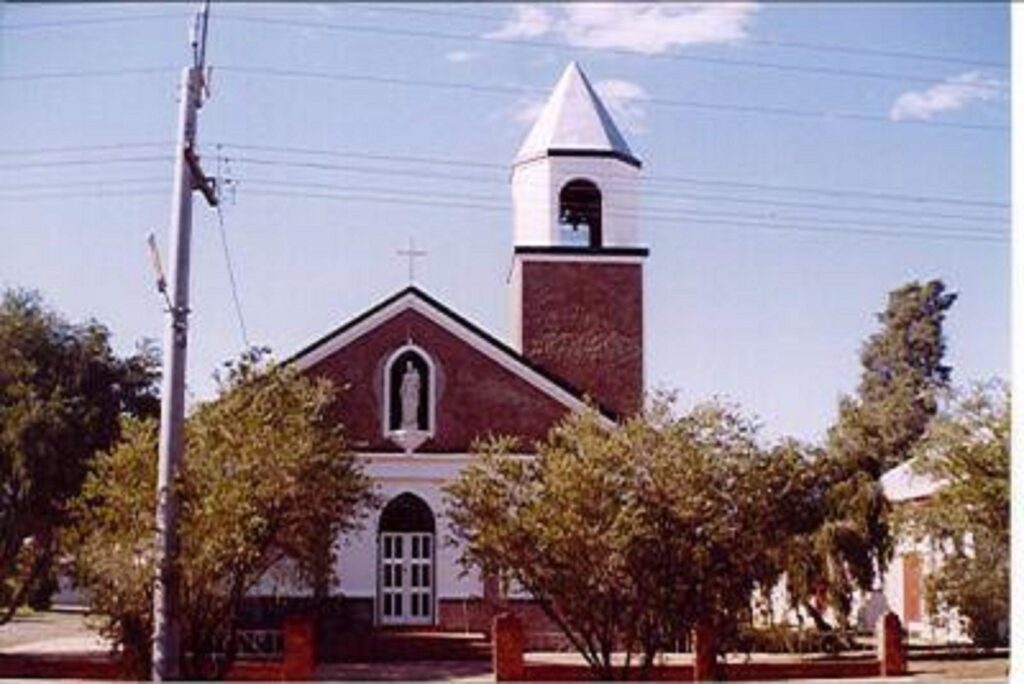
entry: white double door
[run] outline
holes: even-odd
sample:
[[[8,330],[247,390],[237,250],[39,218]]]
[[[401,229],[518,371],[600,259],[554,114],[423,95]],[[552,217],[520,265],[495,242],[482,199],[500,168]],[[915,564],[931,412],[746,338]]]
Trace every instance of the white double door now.
[[[380,564],[378,581],[380,589],[380,607],[379,612],[381,625],[403,625],[432,624],[434,620],[433,590],[434,584],[433,560],[434,548],[434,533],[382,532],[380,536]]]

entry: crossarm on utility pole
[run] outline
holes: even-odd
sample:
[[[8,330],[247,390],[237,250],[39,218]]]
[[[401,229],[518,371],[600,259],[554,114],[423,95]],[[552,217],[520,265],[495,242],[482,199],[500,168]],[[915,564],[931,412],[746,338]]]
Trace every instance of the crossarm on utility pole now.
[[[201,168],[198,157],[194,150],[194,147],[190,144],[184,148],[185,159],[189,166],[193,181],[193,188],[200,191],[210,206],[215,208],[219,204],[216,181],[207,177]]]

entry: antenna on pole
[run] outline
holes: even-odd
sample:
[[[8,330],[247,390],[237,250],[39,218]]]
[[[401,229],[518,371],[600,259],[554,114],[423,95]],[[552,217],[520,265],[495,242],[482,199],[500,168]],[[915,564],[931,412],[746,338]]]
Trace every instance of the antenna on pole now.
[[[172,306],[170,299],[167,293],[167,284],[155,235],[152,231],[147,236],[147,244],[152,268],[154,272],[156,286],[158,291],[164,298],[169,310]]]
[[[197,13],[194,19],[190,34],[190,43],[193,50],[193,67],[202,70],[205,66],[205,54],[209,14],[210,4],[210,0],[204,0],[202,7]]]

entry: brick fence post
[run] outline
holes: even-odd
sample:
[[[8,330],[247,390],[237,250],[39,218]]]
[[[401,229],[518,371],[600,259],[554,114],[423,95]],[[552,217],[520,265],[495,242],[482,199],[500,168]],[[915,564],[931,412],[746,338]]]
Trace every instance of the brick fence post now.
[[[496,681],[522,681],[525,676],[524,653],[524,637],[522,625],[518,617],[508,611],[495,617],[493,623],[493,668]]]
[[[876,630],[876,637],[881,676],[894,676],[906,674],[906,648],[903,636],[903,630],[898,616],[892,612],[887,612],[879,618]]]
[[[706,622],[699,622],[694,630],[693,643],[694,660],[693,677],[694,681],[708,681],[715,678],[717,667],[717,657],[714,627]]]
[[[283,623],[283,649],[282,678],[286,680],[300,680],[307,681],[313,678],[316,663],[315,642],[316,637],[314,620],[311,615],[301,614],[293,614],[285,616]]]

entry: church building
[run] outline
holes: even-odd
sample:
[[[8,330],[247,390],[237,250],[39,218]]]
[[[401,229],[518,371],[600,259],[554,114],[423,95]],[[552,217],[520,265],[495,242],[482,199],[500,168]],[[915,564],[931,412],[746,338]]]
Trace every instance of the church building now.
[[[459,550],[448,544],[443,489],[473,457],[473,441],[488,434],[515,436],[527,450],[568,413],[592,402],[610,422],[641,409],[644,390],[643,265],[649,251],[639,243],[638,188],[642,166],[577,63],[569,64],[512,163],[512,269],[508,287],[509,337],[502,340],[413,285],[402,289],[295,354],[289,362],[309,376],[330,378],[342,391],[333,410],[382,498],[382,507],[367,518],[363,529],[338,541],[340,585],[334,590],[349,622],[371,629],[405,626],[454,631],[487,630],[492,585],[478,577],[461,573]]]

